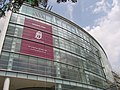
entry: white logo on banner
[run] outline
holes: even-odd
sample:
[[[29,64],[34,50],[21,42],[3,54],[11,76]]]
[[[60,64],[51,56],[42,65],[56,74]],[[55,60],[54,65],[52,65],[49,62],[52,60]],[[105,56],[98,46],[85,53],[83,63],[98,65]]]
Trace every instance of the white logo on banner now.
[[[37,39],[41,39],[42,37],[42,32],[41,31],[37,31],[35,35],[36,40]]]

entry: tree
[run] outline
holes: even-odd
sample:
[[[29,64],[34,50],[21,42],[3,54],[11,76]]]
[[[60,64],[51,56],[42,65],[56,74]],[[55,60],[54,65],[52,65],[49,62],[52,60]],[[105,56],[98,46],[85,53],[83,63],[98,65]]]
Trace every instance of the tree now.
[[[0,17],[5,16],[5,11],[13,10],[11,11],[15,12],[19,11],[20,8],[24,2],[25,1],[29,3],[30,5],[34,7],[35,6],[39,7],[37,6],[41,5],[48,10],[50,7],[50,11],[52,9],[52,5],[51,7],[49,6],[48,5],[48,0],[0,0]],[[64,3],[68,1],[71,1],[73,3],[77,2],[77,0],[56,0],[57,3],[65,2]]]
[[[65,2],[70,1],[70,0],[57,0],[57,3]],[[71,0],[73,3],[77,2],[77,0]]]

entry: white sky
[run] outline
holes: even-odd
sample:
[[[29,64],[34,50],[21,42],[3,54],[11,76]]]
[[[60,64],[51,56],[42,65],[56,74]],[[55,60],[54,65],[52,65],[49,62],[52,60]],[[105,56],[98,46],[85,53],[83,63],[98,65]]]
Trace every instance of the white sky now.
[[[120,0],[113,0],[112,7],[110,11],[106,13],[108,14],[107,15],[103,17],[96,20],[96,25],[95,25],[91,27],[88,26],[87,29],[89,29],[89,33],[95,37],[101,44],[104,48],[107,53],[109,60],[114,70],[120,72]],[[101,6],[98,6],[96,9],[97,12],[99,12],[99,8],[103,7]],[[106,6],[102,6],[104,7]]]
[[[49,4],[54,6],[53,7],[52,11],[56,12],[61,15],[71,20],[83,28],[87,31],[93,36],[97,39],[98,42],[102,45],[106,52],[108,56],[108,57],[114,71],[120,72],[120,0],[76,0],[79,1],[75,4],[69,3],[71,2],[66,3],[56,4],[55,0],[48,0],[52,3]]]

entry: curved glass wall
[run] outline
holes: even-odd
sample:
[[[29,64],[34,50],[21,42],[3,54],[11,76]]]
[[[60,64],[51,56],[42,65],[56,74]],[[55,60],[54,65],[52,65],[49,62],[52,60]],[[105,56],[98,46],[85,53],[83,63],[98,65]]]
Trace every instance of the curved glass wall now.
[[[24,72],[24,74],[28,74],[26,73],[37,75],[42,75],[48,77],[54,78],[58,78],[62,80],[66,80],[88,86],[83,88],[83,86],[79,87],[72,86],[69,84],[67,85],[63,83],[59,85],[59,84],[54,85],[57,88],[63,88],[60,90],[69,90],[67,89],[74,90],[102,90],[107,87],[106,86],[107,84],[106,80],[106,76],[104,72],[104,64],[101,63],[105,60],[101,60],[102,57],[100,49],[97,47],[99,46],[94,39],[79,27],[70,22],[70,23],[65,19],[59,16],[56,16],[56,14],[50,12],[43,9],[33,8],[29,6],[25,5],[23,5],[20,13],[13,13],[9,24],[4,43],[2,53],[0,57],[0,69],[9,70],[17,72]],[[36,40],[31,38],[33,33],[39,31],[39,36],[34,36],[38,39]],[[29,51],[27,51],[29,46],[33,51],[34,49],[33,54]],[[37,26],[33,27],[32,25],[36,25],[38,23],[41,25],[38,29]],[[38,52],[36,51],[39,50],[40,55],[34,52],[34,51]],[[41,40],[41,38],[44,38],[44,40]],[[38,41],[39,38],[41,41]],[[22,47],[26,47],[27,48],[22,48]],[[103,54],[105,54],[104,51]],[[43,29],[46,28],[48,29]]]

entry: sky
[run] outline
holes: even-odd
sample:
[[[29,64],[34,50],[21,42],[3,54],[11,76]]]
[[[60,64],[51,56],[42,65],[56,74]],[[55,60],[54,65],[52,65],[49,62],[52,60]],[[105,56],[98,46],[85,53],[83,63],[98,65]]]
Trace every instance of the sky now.
[[[101,45],[105,50],[105,52],[106,52],[111,65],[113,70],[119,73],[120,73],[120,0],[77,0],[77,3],[72,3],[70,2],[57,4],[56,1],[57,0],[49,0],[49,5],[51,5],[53,6],[52,11],[72,21],[76,24],[83,28],[84,29],[94,37]]]

